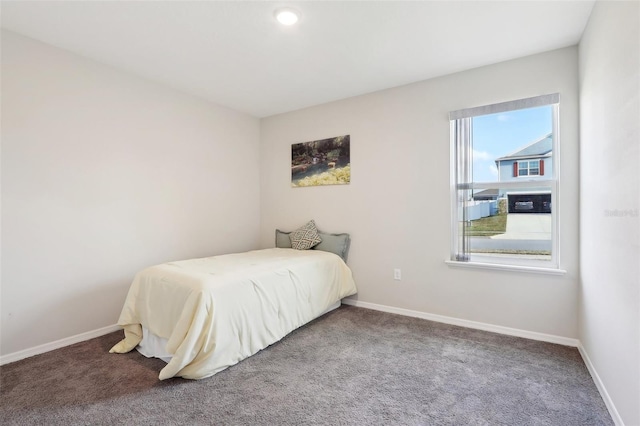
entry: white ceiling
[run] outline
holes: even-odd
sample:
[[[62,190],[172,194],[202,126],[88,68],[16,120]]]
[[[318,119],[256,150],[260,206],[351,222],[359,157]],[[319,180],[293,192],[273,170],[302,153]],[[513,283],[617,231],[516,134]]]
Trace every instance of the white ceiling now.
[[[173,87],[230,108],[262,117],[405,84],[536,53],[577,44],[593,7],[593,1],[554,1],[316,1],[312,2],[262,1],[42,1],[1,1],[2,27]],[[283,27],[274,20],[274,9],[283,6],[292,6],[302,13],[301,21],[294,27]]]

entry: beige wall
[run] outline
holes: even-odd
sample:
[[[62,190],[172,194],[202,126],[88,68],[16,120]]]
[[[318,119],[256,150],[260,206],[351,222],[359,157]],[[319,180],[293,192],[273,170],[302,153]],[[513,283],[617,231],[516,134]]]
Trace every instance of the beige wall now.
[[[623,421],[627,425],[640,425],[640,215],[640,180],[639,176],[640,152],[640,8],[639,2],[597,2],[580,45],[580,106],[581,222],[580,261],[581,281],[579,300],[579,336],[585,351],[606,390],[605,399],[610,398],[615,406],[614,419]]]
[[[353,236],[349,259],[359,290],[356,299],[361,301],[570,338],[577,338],[578,226],[578,165],[577,47],[571,47],[456,74],[263,119],[261,125],[261,243],[263,247],[274,246],[274,228],[290,230],[314,218],[322,231],[348,232]],[[561,169],[561,266],[568,271],[563,277],[519,272],[455,269],[445,264],[450,248],[450,201],[449,168],[450,143],[448,113],[453,110],[545,94],[559,92],[561,97]],[[290,144],[345,134],[351,134],[351,160],[352,180],[350,185],[301,188],[290,188]],[[402,281],[393,281],[393,268],[402,268]]]
[[[256,248],[259,229],[259,120],[208,103],[21,36],[2,31],[2,193],[1,354],[7,354],[114,324],[133,276],[140,268],[166,261]]]

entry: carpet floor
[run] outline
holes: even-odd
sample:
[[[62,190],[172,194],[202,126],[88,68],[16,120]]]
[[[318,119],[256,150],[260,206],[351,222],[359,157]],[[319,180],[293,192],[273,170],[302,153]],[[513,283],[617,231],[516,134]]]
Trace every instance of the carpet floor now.
[[[0,367],[0,423],[4,425],[110,425],[115,424],[166,425],[469,425],[613,425],[612,420],[576,348],[529,340],[348,306],[342,307],[306,325],[259,353],[209,378],[197,381],[178,379],[159,381],[157,376],[164,363],[156,359],[147,359],[135,351],[128,354],[108,354],[109,348],[122,338],[122,332],[113,333]]]

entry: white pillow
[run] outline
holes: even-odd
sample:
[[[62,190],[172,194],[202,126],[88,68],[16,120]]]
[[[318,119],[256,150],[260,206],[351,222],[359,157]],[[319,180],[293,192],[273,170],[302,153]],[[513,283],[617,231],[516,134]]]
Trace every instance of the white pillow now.
[[[289,235],[291,242],[292,248],[299,250],[306,250],[322,242],[322,240],[319,235],[314,220],[308,221],[308,223],[294,231]]]

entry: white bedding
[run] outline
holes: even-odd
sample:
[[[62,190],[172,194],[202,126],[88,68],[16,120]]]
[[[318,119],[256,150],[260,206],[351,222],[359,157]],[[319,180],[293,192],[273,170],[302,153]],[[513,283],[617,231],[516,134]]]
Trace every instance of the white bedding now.
[[[166,351],[168,340],[157,336],[144,327],[142,327],[142,340],[135,349],[147,358],[159,358],[168,364],[173,356]],[[342,301],[338,301],[322,312],[319,316],[321,316],[340,307]]]
[[[193,379],[208,377],[234,364],[279,340],[292,331],[319,316],[329,307],[343,298],[357,292],[350,270],[339,256],[324,251],[275,248],[242,253],[167,263],[146,269],[137,274],[127,296],[118,324],[124,327],[125,338],[112,348],[111,352],[125,353],[133,349],[142,341],[142,326],[154,335],[167,340],[166,353],[172,357],[161,371],[158,378],[165,379],[176,376]]]

